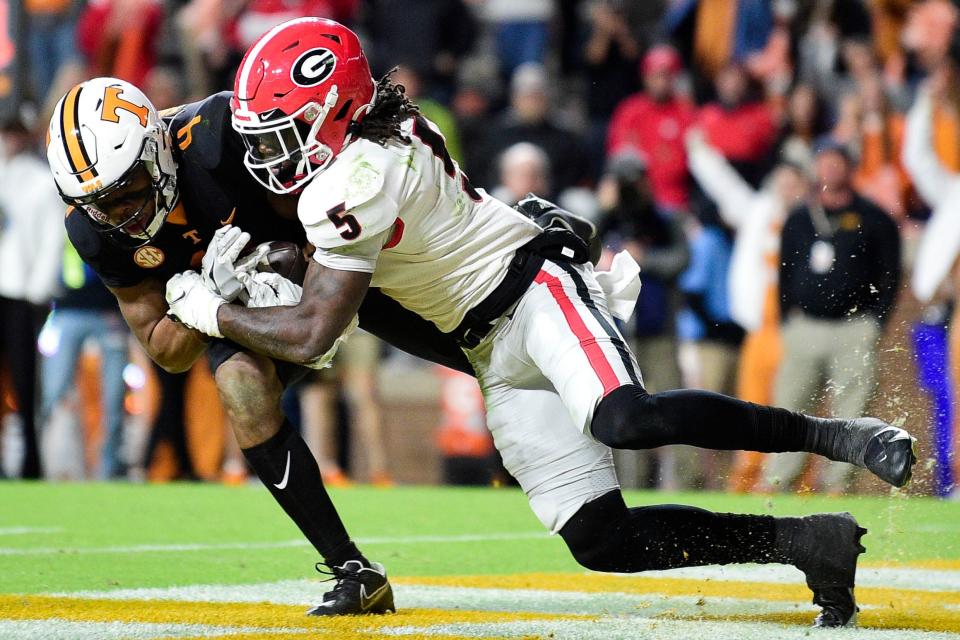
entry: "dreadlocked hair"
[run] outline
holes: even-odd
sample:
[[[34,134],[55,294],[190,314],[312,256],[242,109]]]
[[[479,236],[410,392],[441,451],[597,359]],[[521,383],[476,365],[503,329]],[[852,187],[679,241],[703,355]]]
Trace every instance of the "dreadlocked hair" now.
[[[361,120],[352,124],[352,132],[356,135],[382,145],[386,144],[390,139],[398,139],[406,143],[410,142],[409,137],[401,134],[401,123],[410,117],[420,114],[419,107],[405,95],[405,87],[392,81],[391,76],[398,69],[395,67],[381,77],[377,83],[374,104]]]

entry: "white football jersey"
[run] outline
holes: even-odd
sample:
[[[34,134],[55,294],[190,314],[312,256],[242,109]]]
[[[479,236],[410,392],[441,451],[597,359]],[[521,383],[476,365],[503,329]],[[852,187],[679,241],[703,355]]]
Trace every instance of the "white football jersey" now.
[[[310,182],[299,197],[298,214],[310,242],[317,247],[313,258],[329,268],[373,273],[371,286],[377,287],[408,309],[435,323],[441,331],[448,332],[458,327],[466,312],[484,299],[502,281],[515,251],[541,232],[539,227],[531,220],[480,190],[474,190],[446,151],[442,136],[434,124],[419,116],[403,122],[402,132],[411,139],[410,145],[394,140],[384,146],[361,138],[346,147],[329,167]]]

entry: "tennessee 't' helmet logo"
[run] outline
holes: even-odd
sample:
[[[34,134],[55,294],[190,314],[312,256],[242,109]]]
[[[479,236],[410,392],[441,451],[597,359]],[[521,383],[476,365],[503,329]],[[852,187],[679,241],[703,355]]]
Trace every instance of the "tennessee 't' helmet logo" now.
[[[300,55],[291,68],[291,79],[299,86],[308,87],[320,84],[332,75],[336,67],[336,55],[327,48],[314,48]]]

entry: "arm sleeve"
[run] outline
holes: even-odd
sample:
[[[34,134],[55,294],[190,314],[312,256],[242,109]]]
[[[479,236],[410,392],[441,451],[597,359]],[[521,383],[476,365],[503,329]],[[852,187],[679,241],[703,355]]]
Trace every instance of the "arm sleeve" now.
[[[756,193],[723,156],[704,140],[693,140],[687,147],[689,169],[699,185],[710,198],[717,203],[722,217],[727,224],[735,228],[741,225]]]
[[[948,183],[954,176],[941,162],[933,146],[933,106],[931,97],[926,90],[921,90],[907,114],[903,148],[903,163],[919,193],[929,206],[935,208],[940,205]]]

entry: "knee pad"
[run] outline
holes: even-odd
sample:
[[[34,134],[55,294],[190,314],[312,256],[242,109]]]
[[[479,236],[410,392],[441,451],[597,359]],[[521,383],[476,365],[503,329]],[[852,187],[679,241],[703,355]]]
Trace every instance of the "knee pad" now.
[[[615,490],[583,505],[576,513],[561,529],[559,534],[578,563],[588,569],[596,571],[617,571],[623,562],[623,544],[620,533],[629,514],[621,493]]]

